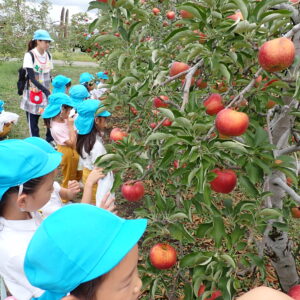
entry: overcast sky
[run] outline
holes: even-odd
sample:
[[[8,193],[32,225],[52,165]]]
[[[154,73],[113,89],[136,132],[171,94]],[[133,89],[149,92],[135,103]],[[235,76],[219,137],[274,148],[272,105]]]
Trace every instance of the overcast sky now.
[[[86,12],[89,5],[89,0],[81,1],[83,0],[49,0],[52,4],[52,8],[50,12],[50,16],[53,22],[54,21],[59,21],[60,19],[60,15],[62,7],[65,7],[65,9],[69,9],[69,13],[70,17],[74,14],[81,12]],[[92,11],[88,13],[91,17],[95,16]]]

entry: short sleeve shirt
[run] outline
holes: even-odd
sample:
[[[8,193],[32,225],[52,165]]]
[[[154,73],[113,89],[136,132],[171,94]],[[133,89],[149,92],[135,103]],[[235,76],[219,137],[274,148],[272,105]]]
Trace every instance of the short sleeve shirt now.
[[[51,134],[55,142],[59,145],[65,145],[65,142],[69,140],[70,138],[69,128],[66,120],[62,123],[51,120],[50,124],[50,128]]]

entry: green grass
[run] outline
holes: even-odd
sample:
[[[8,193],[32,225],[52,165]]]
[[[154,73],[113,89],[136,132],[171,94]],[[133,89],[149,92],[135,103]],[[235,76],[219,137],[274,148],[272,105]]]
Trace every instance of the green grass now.
[[[71,59],[71,61],[91,62],[96,62],[86,53],[82,53],[84,52],[80,53],[73,53],[70,55]],[[55,52],[51,52],[52,56],[54,60],[67,60],[69,59],[65,57],[67,56],[62,52],[61,52],[53,51]]]
[[[16,84],[18,77],[18,70],[22,64],[22,62],[5,62],[0,64],[0,99],[4,101],[5,103],[4,109],[7,111],[16,113],[20,116],[18,124],[14,126],[10,134],[9,133],[9,138],[24,138],[29,136],[28,126],[27,125],[25,112],[20,109],[20,103],[21,97],[17,93],[17,89]],[[71,78],[73,85],[78,84],[79,77],[80,73],[88,71],[88,72],[93,73],[97,72],[99,70],[96,68],[87,67],[59,66],[54,66],[54,70],[52,72],[53,76],[60,74],[64,75]],[[45,131],[42,119],[41,117],[39,126],[41,131],[41,137],[45,137]]]

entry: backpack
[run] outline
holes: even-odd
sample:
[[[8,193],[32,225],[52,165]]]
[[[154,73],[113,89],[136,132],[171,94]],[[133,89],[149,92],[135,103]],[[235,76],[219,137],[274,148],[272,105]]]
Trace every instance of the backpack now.
[[[29,79],[28,78],[26,69],[25,69],[22,67],[18,69],[18,78],[17,85],[18,95],[22,95],[25,88],[28,83]],[[34,54],[30,51],[29,50],[30,56],[31,54],[33,65],[35,60],[34,58]],[[51,61],[51,56],[49,52],[47,51],[48,56]]]

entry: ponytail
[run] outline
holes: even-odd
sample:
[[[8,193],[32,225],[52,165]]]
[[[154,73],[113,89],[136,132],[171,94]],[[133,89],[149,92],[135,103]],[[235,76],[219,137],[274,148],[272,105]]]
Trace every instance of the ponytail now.
[[[28,52],[35,48],[37,45],[37,41],[35,40],[30,40],[28,44]]]

